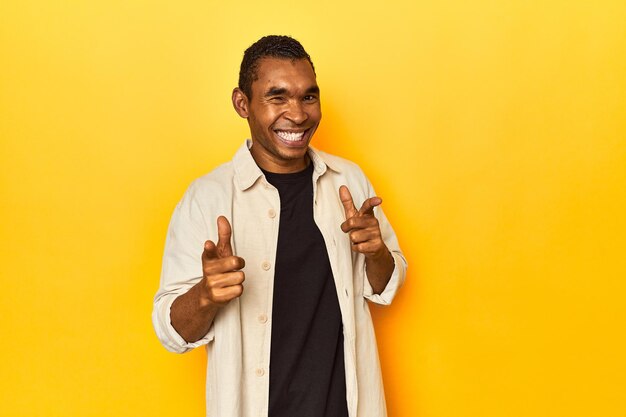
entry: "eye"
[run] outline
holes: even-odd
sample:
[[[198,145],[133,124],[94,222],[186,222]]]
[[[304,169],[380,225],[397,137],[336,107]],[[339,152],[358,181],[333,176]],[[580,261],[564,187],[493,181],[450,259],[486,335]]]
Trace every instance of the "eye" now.
[[[313,102],[317,101],[317,96],[311,95],[306,95],[303,100],[306,102]]]
[[[271,103],[277,104],[281,104],[285,102],[285,98],[282,96],[273,96],[268,99],[268,101]]]

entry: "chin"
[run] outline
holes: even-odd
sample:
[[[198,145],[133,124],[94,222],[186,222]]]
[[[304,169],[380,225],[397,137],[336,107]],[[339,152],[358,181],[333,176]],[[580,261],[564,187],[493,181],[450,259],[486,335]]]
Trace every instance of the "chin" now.
[[[283,159],[288,160],[296,160],[301,159],[307,154],[308,146],[306,146],[300,149],[294,149],[292,148],[288,149],[280,148],[278,149],[278,153]]]

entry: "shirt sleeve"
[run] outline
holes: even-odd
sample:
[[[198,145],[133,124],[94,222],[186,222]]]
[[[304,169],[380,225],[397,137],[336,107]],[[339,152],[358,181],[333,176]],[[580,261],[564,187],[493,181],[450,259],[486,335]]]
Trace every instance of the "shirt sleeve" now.
[[[170,316],[171,305],[177,297],[187,292],[192,287],[202,279],[202,270],[201,257],[205,241],[209,238],[209,227],[195,198],[195,193],[192,185],[174,211],[169,226],[165,246],[161,276],[160,286],[154,299],[152,318],[153,326],[159,340],[167,350],[177,353],[184,353],[196,347],[209,343],[213,338],[213,325],[203,338],[193,343],[187,343],[171,325]]]

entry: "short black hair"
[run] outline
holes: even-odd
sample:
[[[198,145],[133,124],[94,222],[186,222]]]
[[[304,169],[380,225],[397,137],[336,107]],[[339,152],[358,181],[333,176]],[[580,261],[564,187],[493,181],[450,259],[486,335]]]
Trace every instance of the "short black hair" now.
[[[258,79],[257,73],[259,60],[266,57],[278,58],[294,60],[305,59],[309,62],[315,74],[315,71],[313,64],[309,55],[298,41],[291,37],[279,35],[269,35],[261,38],[245,50],[241,64],[239,76],[238,87],[249,98],[251,98],[251,88],[253,81]]]

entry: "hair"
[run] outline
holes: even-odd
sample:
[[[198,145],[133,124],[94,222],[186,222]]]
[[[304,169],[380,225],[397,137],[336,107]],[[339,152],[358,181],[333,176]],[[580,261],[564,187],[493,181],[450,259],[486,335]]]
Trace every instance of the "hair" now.
[[[258,68],[260,59],[268,57],[295,60],[302,59],[306,59],[310,64],[315,74],[315,71],[313,64],[309,55],[298,41],[288,36],[270,35],[261,38],[245,50],[240,69],[238,85],[239,89],[249,98],[251,98],[252,92],[252,83],[258,79]]]

